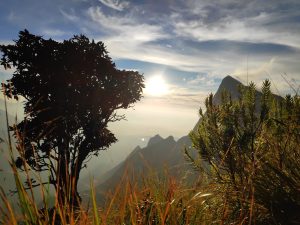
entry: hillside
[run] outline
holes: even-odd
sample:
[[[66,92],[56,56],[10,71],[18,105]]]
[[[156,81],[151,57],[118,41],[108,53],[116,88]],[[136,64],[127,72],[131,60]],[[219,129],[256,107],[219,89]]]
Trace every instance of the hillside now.
[[[192,168],[186,160],[184,154],[184,148],[192,148],[190,139],[188,135],[182,137],[176,142],[172,136],[164,139],[158,134],[149,139],[148,145],[144,148],[137,146],[125,160],[103,175],[99,177],[95,177],[96,189],[100,196],[105,192],[109,190],[113,190],[120,181],[125,171],[129,171],[129,175],[133,171],[137,174],[142,174],[149,171],[149,168],[159,174],[164,173],[164,168],[168,168],[170,174],[176,177],[181,178],[186,175],[181,173],[184,171],[188,171],[189,175],[189,179],[193,179],[197,176],[193,176]],[[242,83],[231,76],[226,76],[221,82],[219,87],[213,98],[213,104],[221,104],[221,95],[224,90],[230,93],[233,100],[240,98],[239,91],[239,87],[244,86]],[[256,91],[256,111],[260,111],[260,104],[261,92]],[[200,121],[200,119],[193,128],[196,128]],[[278,99],[282,99],[280,96],[274,95]],[[193,155],[193,150],[189,152]]]
[[[192,171],[191,167],[184,157],[184,148],[191,148],[191,141],[188,135],[182,137],[176,142],[172,136],[164,139],[158,134],[149,140],[148,145],[144,148],[136,147],[126,159],[126,160],[121,163],[108,172],[103,176],[96,178],[97,192],[101,194],[108,190],[113,190],[120,181],[125,171],[133,171],[138,174],[142,174],[145,172],[149,171],[149,168],[158,173],[163,173],[164,168],[168,168],[170,174],[176,177],[183,177],[182,171]],[[242,83],[230,76],[226,76],[222,81],[216,93],[213,98],[213,102],[217,104],[221,103],[221,94],[224,89],[231,93],[233,99],[237,99],[239,97],[238,86],[243,84]],[[199,122],[198,120],[195,127],[196,127]],[[191,174],[189,174],[190,178]]]

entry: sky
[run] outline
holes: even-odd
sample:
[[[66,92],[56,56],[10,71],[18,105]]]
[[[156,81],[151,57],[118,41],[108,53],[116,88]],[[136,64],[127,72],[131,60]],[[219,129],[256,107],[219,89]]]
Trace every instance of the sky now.
[[[147,88],[144,93],[144,98],[131,109],[120,113],[126,113],[127,120],[109,125],[120,141],[113,146],[114,152],[122,152],[122,158],[138,144],[144,146],[150,137],[158,133],[165,137],[172,135],[176,138],[188,134],[198,120],[198,110],[207,95],[216,91],[222,79],[227,75],[231,75],[245,84],[250,81],[256,82],[258,89],[264,79],[270,79],[273,85],[273,91],[277,94],[283,95],[298,89],[300,82],[300,0],[294,0],[140,0],[19,0],[0,0],[0,44],[8,44],[17,39],[19,30],[28,29],[31,33],[59,41],[70,38],[76,34],[83,34],[91,39],[104,42],[110,55],[119,69],[128,69],[137,70],[145,76]],[[0,77],[2,81],[8,78],[12,72],[0,68]]]

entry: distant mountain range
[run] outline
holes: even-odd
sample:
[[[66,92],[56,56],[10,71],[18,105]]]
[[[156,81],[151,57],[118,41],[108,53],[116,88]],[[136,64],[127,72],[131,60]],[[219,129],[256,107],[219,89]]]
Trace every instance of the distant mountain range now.
[[[165,139],[158,135],[156,135],[150,139],[147,146],[143,148],[137,146],[125,160],[104,175],[95,179],[96,187],[96,191],[100,197],[104,193],[109,190],[113,190],[123,177],[125,171],[132,172],[133,170],[135,174],[142,174],[151,168],[153,170],[158,173],[163,173],[164,168],[168,168],[170,174],[176,177],[180,176],[184,176],[184,172],[192,168],[189,162],[185,159],[184,152],[184,148],[192,148],[190,139],[188,135],[182,137],[176,142],[172,136],[170,136]],[[239,97],[238,86],[243,84],[242,83],[230,76],[226,76],[222,81],[218,89],[213,98],[213,102],[218,105],[221,101],[221,94],[223,90],[229,91],[233,99],[237,99]],[[189,176],[195,177],[190,170]],[[259,99],[261,93],[257,92]],[[198,121],[194,129],[197,127]]]
[[[190,139],[188,135],[182,137],[176,141],[172,136],[170,136],[164,139],[158,134],[151,138],[150,138],[146,147],[142,148],[138,146],[130,153],[126,159],[107,172],[94,177],[94,181],[96,189],[97,197],[100,200],[108,190],[113,190],[119,183],[126,170],[130,175],[133,171],[137,175],[146,173],[150,171],[162,174],[165,170],[167,168],[169,174],[177,178],[188,177],[186,179],[195,178],[196,174],[192,172],[190,163],[185,159],[184,152],[184,148],[192,148]],[[238,86],[243,84],[229,75],[222,80],[222,81],[217,91],[214,95],[213,100],[214,104],[219,104],[221,101],[221,94],[224,89],[231,94],[233,100],[239,98]],[[0,152],[0,169],[5,171],[0,172],[0,181],[6,190],[10,189],[14,184],[12,174],[8,174],[5,172],[9,171],[9,166],[6,160],[7,155],[3,152]],[[5,112],[0,109],[0,122],[2,135],[5,134],[6,125],[5,120]],[[90,178],[88,176],[80,178],[84,187],[80,187],[81,192],[89,189]],[[261,96],[261,93],[257,91],[257,101],[258,103]],[[9,121],[14,121],[13,117],[9,115]],[[83,199],[90,194],[83,194]],[[199,123],[198,121],[193,129],[195,129]],[[99,169],[106,165],[100,165]],[[274,96],[277,98],[282,98],[278,96]],[[1,147],[4,148],[2,143]]]

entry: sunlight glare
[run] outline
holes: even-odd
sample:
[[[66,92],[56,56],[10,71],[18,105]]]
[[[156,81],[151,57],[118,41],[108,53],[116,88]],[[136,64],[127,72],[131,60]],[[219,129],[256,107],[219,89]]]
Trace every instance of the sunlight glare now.
[[[166,83],[162,76],[154,76],[145,81],[146,82],[145,93],[154,96],[161,96],[166,95],[169,91],[168,85]]]

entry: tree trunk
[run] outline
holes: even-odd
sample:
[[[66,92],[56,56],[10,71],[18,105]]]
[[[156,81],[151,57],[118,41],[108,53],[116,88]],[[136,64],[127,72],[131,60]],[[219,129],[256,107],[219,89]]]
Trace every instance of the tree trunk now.
[[[86,154],[81,152],[81,154],[80,152],[77,159],[76,160],[76,164],[75,162],[74,166],[70,172],[71,179],[72,183],[72,189],[71,187],[72,193],[72,195],[71,202],[74,207],[80,207],[81,202],[82,200],[79,194],[78,189],[78,183],[83,162],[87,155]]]
[[[65,149],[63,143],[59,148],[60,155],[59,156],[57,172],[57,182],[56,187],[59,203],[62,205],[67,205],[71,207],[79,209],[81,204],[81,198],[78,192],[78,185],[79,177],[83,162],[87,156],[88,152],[82,150],[84,149],[79,149],[79,153],[77,157],[70,159],[67,154],[65,154],[66,149]]]

